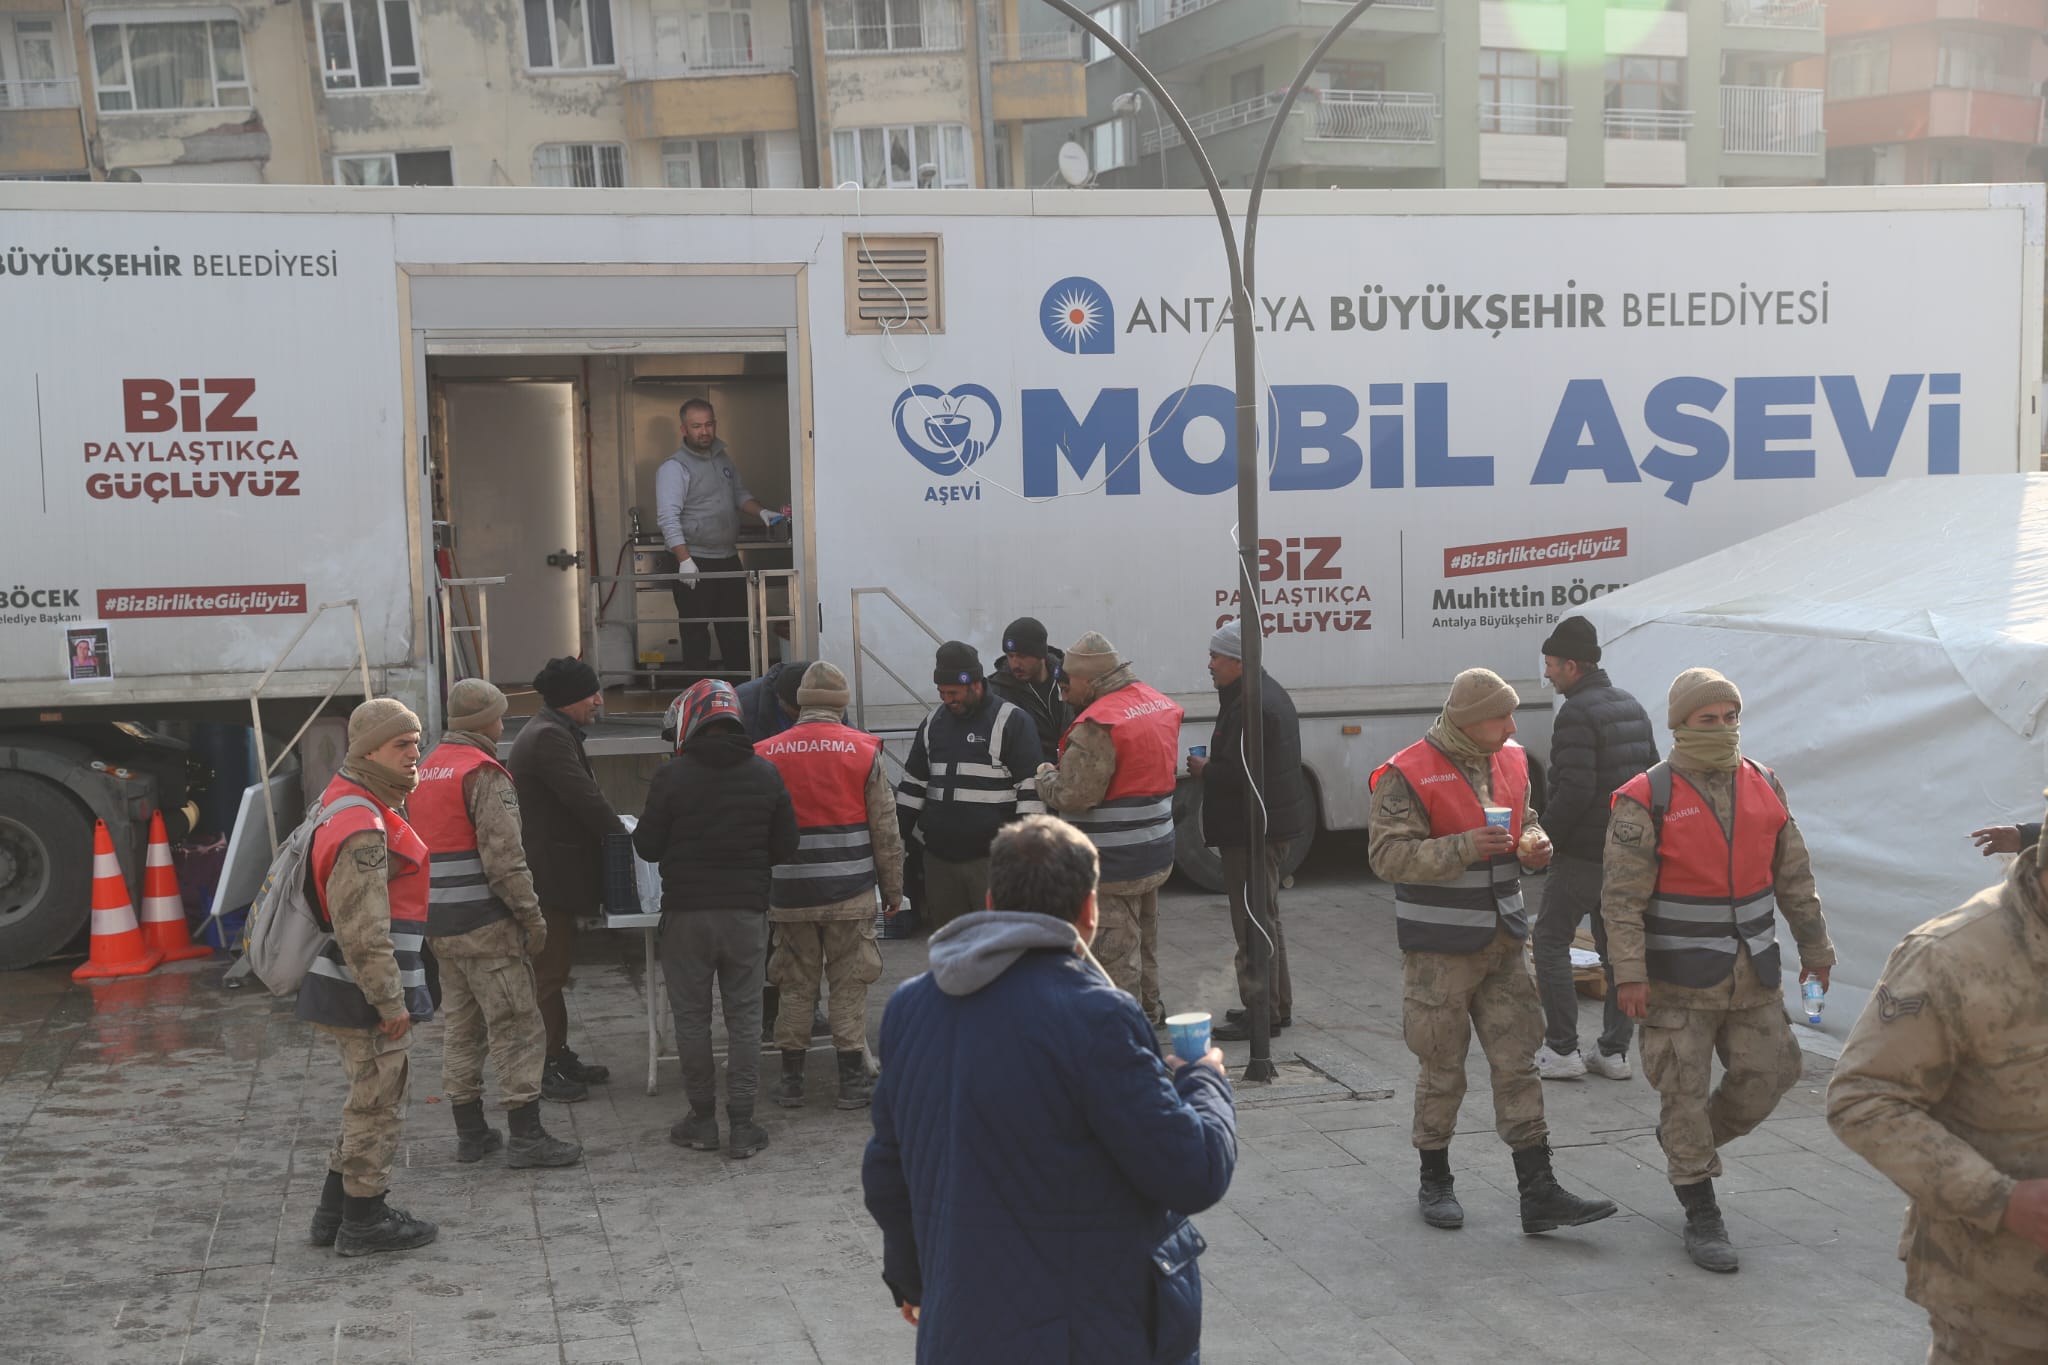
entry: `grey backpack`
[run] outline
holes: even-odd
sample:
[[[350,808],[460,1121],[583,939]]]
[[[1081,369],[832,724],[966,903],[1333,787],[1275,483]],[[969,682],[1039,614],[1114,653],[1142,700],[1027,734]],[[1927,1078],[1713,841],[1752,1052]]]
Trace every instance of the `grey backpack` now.
[[[293,994],[333,936],[318,909],[317,892],[310,886],[311,860],[315,832],[329,817],[353,807],[376,809],[375,803],[361,796],[343,796],[327,807],[316,802],[275,854],[251,911],[246,953],[253,972],[275,996]]]

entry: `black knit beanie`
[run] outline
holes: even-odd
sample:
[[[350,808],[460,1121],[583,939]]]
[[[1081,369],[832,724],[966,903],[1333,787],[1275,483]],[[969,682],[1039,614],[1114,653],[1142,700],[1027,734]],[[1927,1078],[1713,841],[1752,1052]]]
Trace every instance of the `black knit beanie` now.
[[[779,700],[785,705],[793,709],[799,708],[798,691],[810,662],[801,660],[791,660],[780,665],[781,670],[774,681],[774,690]]]
[[[934,682],[941,685],[962,685],[983,681],[985,674],[974,647],[959,641],[946,641],[937,650]]]
[[[1583,616],[1570,616],[1561,621],[1541,647],[1541,651],[1545,656],[1597,665],[1601,659],[1602,653],[1593,625]]]
[[[1004,632],[1004,652],[1021,654],[1030,657],[1043,658],[1048,656],[1049,635],[1046,627],[1035,618],[1025,617],[1011,622]]]
[[[571,657],[561,657],[549,660],[534,678],[533,685],[546,705],[556,709],[579,702],[601,691],[601,685],[594,669],[583,660]]]

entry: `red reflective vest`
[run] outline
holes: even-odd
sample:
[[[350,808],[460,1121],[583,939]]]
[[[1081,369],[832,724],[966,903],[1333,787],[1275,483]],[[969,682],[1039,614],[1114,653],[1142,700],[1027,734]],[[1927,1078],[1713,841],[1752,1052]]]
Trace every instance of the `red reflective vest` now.
[[[1395,884],[1398,946],[1405,952],[1475,953],[1486,949],[1502,926],[1518,939],[1527,936],[1528,923],[1519,881],[1519,861],[1513,851],[1469,864],[1452,882]],[[1484,809],[1474,787],[1447,754],[1426,738],[1407,747],[1371,774],[1368,787],[1375,789],[1388,769],[1398,770],[1430,817],[1430,838],[1442,838],[1475,829],[1485,823]],[[1526,750],[1511,740],[1490,758],[1491,803],[1511,810],[1509,834],[1519,841],[1530,783]]]
[[[470,744],[443,742],[421,761],[419,786],[407,803],[412,826],[430,850],[431,866],[427,936],[443,937],[466,933],[511,916],[510,909],[493,894],[477,851],[477,835],[467,808],[465,786],[468,776],[479,767],[493,767],[509,774],[495,758]]]
[[[877,879],[865,792],[882,743],[877,737],[839,723],[808,720],[755,744],[755,753],[775,765],[791,797],[799,830],[799,843],[795,861],[773,868],[770,905],[784,910],[837,904],[874,889]]]
[[[1090,810],[1065,816],[1095,843],[1100,861],[1100,880],[1105,883],[1140,880],[1172,867],[1175,846],[1172,800],[1177,780],[1179,733],[1184,714],[1181,707],[1143,682],[1133,682],[1091,703],[1073,723],[1094,722],[1110,731],[1117,764],[1103,799]],[[1063,757],[1072,725],[1058,744]]]
[[[1776,939],[1775,862],[1778,836],[1790,818],[1764,767],[1744,758],[1735,772],[1735,809],[1730,838],[1701,792],[1673,769],[1669,804],[1657,829],[1658,879],[1644,917],[1646,971],[1652,980],[1690,988],[1712,987],[1729,979],[1741,947],[1747,945],[1759,983],[1774,987],[1781,977],[1780,952]],[[1652,777],[1648,772],[1632,779],[1615,793],[1653,810]]]
[[[323,806],[342,796],[366,797],[376,809],[353,807],[337,813],[315,832],[312,850],[312,878],[323,913],[329,913],[327,885],[343,843],[352,835],[374,829],[382,834],[386,843],[390,934],[408,1012],[416,1020],[430,1019],[434,1013],[421,954],[429,911],[429,848],[403,817],[353,780],[337,773],[321,797]],[[329,942],[313,963],[300,987],[296,1012],[299,1018],[343,1028],[373,1028],[382,1020],[362,992],[337,943]]]

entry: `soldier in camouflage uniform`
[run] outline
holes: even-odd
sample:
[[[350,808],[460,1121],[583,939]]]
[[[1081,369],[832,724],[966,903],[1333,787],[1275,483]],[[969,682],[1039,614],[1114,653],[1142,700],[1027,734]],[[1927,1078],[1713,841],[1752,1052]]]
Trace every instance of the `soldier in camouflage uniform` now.
[[[1667,720],[1675,735],[1670,759],[1624,785],[1614,796],[1605,852],[1601,907],[1620,1008],[1640,1023],[1643,1071],[1662,1098],[1659,1134],[1670,1180],[1686,1212],[1685,1249],[1701,1268],[1726,1273],[1739,1268],[1711,1183],[1723,1171],[1717,1148],[1755,1129],[1799,1078],[1803,1059],[1785,1012],[1775,914],[1782,914],[1798,946],[1802,980],[1813,975],[1825,985],[1835,959],[1802,836],[1775,775],[1739,754],[1740,693],[1730,679],[1703,667],[1682,672],[1669,689]],[[1726,1070],[1713,1086],[1713,1059],[1718,1051]]]
[[[449,691],[447,733],[421,767],[421,781],[408,806],[414,825],[430,848],[432,874],[427,934],[442,969],[444,1031],[443,1082],[457,1130],[457,1162],[472,1163],[504,1144],[503,1135],[484,1121],[481,1096],[487,1048],[512,1133],[507,1164],[513,1168],[570,1166],[581,1160],[580,1145],[550,1136],[541,1125],[540,1105],[546,1029],[537,1002],[530,957],[541,950],[547,931],[525,859],[516,788],[496,756],[508,701],[499,689],[483,679],[463,679]]]
[[[2014,860],[2003,882],[1913,931],[1892,954],[1842,1053],[1828,1091],[1828,1118],[1837,1136],[1895,1182],[1911,1198],[1899,1255],[1906,1262],[1906,1295],[1928,1310],[1932,1333],[1929,1365],[2043,1365],[2048,1362],[2048,879],[2036,848]]]
[[[1059,675],[1063,697],[1078,717],[1059,743],[1059,762],[1040,765],[1035,782],[1040,802],[1081,829],[1098,848],[1102,880],[1097,893],[1100,924],[1093,952],[1118,987],[1135,996],[1155,1027],[1165,1020],[1156,962],[1158,889],[1171,875],[1175,846],[1172,799],[1176,786],[1182,709],[1140,680],[1104,636],[1090,631],[1066,652]]]
[[[376,697],[359,705],[349,717],[346,761],[320,798],[325,817],[313,838],[309,873],[334,935],[300,985],[294,1013],[335,1040],[350,1087],[320,1202],[311,1222],[311,1241],[346,1256],[411,1249],[434,1241],[438,1227],[386,1203],[407,1097],[412,1023],[433,1017],[420,950],[428,911],[428,848],[403,817],[404,804],[418,782],[420,724],[414,713],[396,700]],[[337,806],[345,798],[368,805]]]
[[[1525,1233],[1595,1222],[1617,1211],[1611,1201],[1582,1199],[1561,1188],[1552,1171],[1542,1088],[1532,1059],[1544,1033],[1542,1012],[1524,947],[1529,931],[1517,864],[1539,869],[1550,861],[1551,847],[1530,805],[1527,754],[1512,741],[1518,694],[1490,670],[1473,669],[1457,675],[1442,713],[1427,735],[1371,774],[1371,868],[1394,886],[1398,941],[1404,955],[1403,1024],[1405,1042],[1419,1060],[1412,1138],[1421,1160],[1420,1210],[1426,1223],[1439,1228],[1462,1227],[1464,1213],[1456,1197],[1447,1155],[1466,1085],[1466,1061],[1475,1029],[1491,1070],[1497,1132],[1513,1153]],[[1488,806],[1507,809],[1505,828],[1487,821]]]

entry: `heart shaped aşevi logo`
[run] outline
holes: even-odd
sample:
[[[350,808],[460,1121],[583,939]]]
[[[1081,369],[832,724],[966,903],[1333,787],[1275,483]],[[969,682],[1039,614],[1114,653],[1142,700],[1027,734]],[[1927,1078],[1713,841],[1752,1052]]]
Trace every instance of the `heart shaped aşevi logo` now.
[[[1001,409],[994,395],[982,385],[967,383],[945,390],[921,384],[908,387],[895,402],[893,418],[896,433],[903,448],[933,473],[947,478],[971,468],[995,441],[1001,430]]]

